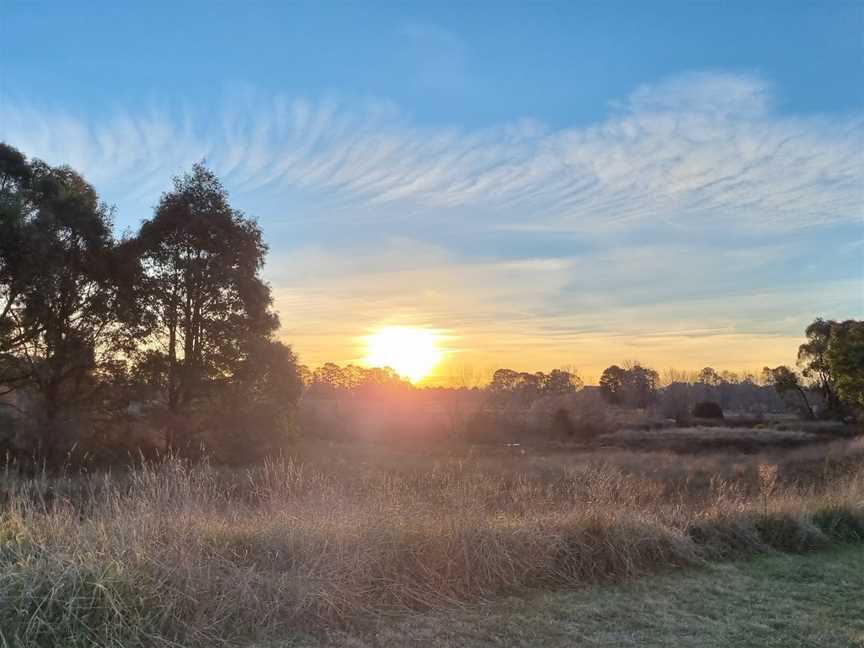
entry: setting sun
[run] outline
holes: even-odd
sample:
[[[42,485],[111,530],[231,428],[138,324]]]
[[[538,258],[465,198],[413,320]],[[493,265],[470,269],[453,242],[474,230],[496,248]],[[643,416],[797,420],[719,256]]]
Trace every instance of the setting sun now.
[[[386,327],[366,338],[367,354],[364,360],[366,365],[380,367],[389,367],[412,382],[416,382],[427,376],[439,361],[443,353],[437,348],[437,336],[429,330],[407,327]]]

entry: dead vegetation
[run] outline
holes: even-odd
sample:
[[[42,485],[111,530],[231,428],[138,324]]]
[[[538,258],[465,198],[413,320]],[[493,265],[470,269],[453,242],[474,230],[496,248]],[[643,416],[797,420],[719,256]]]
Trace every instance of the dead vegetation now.
[[[241,472],[171,461],[114,474],[19,477],[10,468],[1,476],[5,502],[0,525],[0,641],[11,646],[238,645],[250,640],[284,637],[300,629],[311,632],[357,626],[399,611],[440,608],[532,589],[551,589],[632,577],[654,571],[773,551],[804,551],[864,537],[864,477],[861,442],[846,442],[844,449],[798,450],[787,456],[746,456],[737,461],[698,456],[687,462],[669,453],[542,453],[506,447],[492,453],[442,451],[435,457],[373,445],[311,443],[298,449],[299,455]]]

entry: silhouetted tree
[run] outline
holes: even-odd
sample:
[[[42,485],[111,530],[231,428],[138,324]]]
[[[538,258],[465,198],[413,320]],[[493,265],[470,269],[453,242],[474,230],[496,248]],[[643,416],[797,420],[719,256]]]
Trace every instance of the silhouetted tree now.
[[[553,369],[549,374],[544,377],[542,384],[542,390],[543,394],[565,394],[574,392],[582,387],[582,380],[576,373],[557,369]]]
[[[637,363],[626,371],[624,378],[624,395],[625,403],[632,407],[643,409],[647,407],[654,402],[659,382],[659,375],[655,370],[643,367]]]
[[[109,367],[115,354],[130,343],[132,330],[121,325],[125,319],[124,306],[128,306],[121,288],[127,269],[123,258],[116,253],[109,209],[100,201],[93,187],[69,167],[51,167],[41,161],[28,162],[10,146],[0,148],[0,204],[0,239],[0,292],[4,301],[0,315],[0,359],[3,375],[0,380],[8,387],[26,387],[38,399],[38,411],[31,412],[39,421],[38,451],[49,459],[64,432],[72,429],[72,417],[96,403],[99,369]]]
[[[626,374],[626,370],[616,365],[612,365],[604,370],[599,381],[600,390],[607,402],[614,404],[622,404],[624,396],[624,385]]]
[[[29,334],[35,331],[21,328],[20,313],[23,308],[22,295],[38,268],[38,259],[31,251],[35,231],[34,216],[36,207],[31,187],[33,173],[30,165],[23,153],[12,147],[0,142],[0,385],[0,392],[10,392],[19,381],[20,368],[16,366],[16,355]]]
[[[543,396],[565,394],[574,392],[582,386],[582,381],[576,374],[562,370],[556,369],[547,374],[543,372],[527,373],[503,368],[495,371],[487,388],[492,405],[498,408],[526,408],[537,399]]]
[[[723,380],[716,370],[710,367],[704,367],[699,373],[697,380],[698,383],[712,386],[716,386],[721,384]]]
[[[266,251],[258,225],[229,204],[227,194],[217,177],[202,164],[196,164],[190,173],[175,178],[173,190],[162,196],[153,218],[144,222],[134,245],[141,267],[141,279],[150,332],[148,343],[156,346],[167,356],[164,400],[171,415],[179,415],[195,400],[209,394],[212,383],[233,374],[244,357],[243,349],[251,340],[266,340],[279,323],[271,308],[270,288],[259,277]],[[164,443],[169,451],[176,445],[176,425],[169,425]]]
[[[763,369],[764,380],[768,384],[773,385],[777,392],[782,396],[791,393],[797,394],[802,410],[809,419],[815,418],[814,412],[798,375],[793,371],[787,367],[782,365],[772,369],[767,367]]]

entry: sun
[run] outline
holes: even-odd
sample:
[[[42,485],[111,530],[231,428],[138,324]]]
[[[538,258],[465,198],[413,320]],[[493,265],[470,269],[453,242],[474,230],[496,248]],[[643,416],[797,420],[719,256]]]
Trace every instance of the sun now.
[[[366,338],[367,353],[363,364],[376,367],[389,367],[412,382],[417,382],[428,375],[442,357],[442,353],[437,346],[438,336],[429,330],[419,328],[394,326],[384,328]]]

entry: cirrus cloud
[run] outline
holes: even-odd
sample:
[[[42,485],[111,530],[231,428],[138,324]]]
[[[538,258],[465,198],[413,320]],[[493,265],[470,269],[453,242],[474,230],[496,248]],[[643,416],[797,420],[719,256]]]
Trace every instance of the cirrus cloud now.
[[[409,206],[434,212],[434,217],[446,221],[449,208],[472,208],[475,217],[501,229],[592,230],[621,224],[668,223],[683,226],[717,224],[748,229],[799,228],[860,220],[864,211],[864,121],[861,115],[793,117],[775,112],[771,85],[755,76],[703,72],[639,87],[624,101],[613,103],[604,122],[552,131],[536,121],[525,120],[477,131],[418,126],[388,101],[366,101],[353,106],[333,100],[312,101],[275,96],[266,97],[249,90],[232,95],[218,109],[120,109],[99,120],[6,97],[0,104],[0,137],[35,156],[76,166],[111,196],[152,201],[166,185],[167,177],[205,156],[232,189],[276,196],[297,189],[353,204]]]

